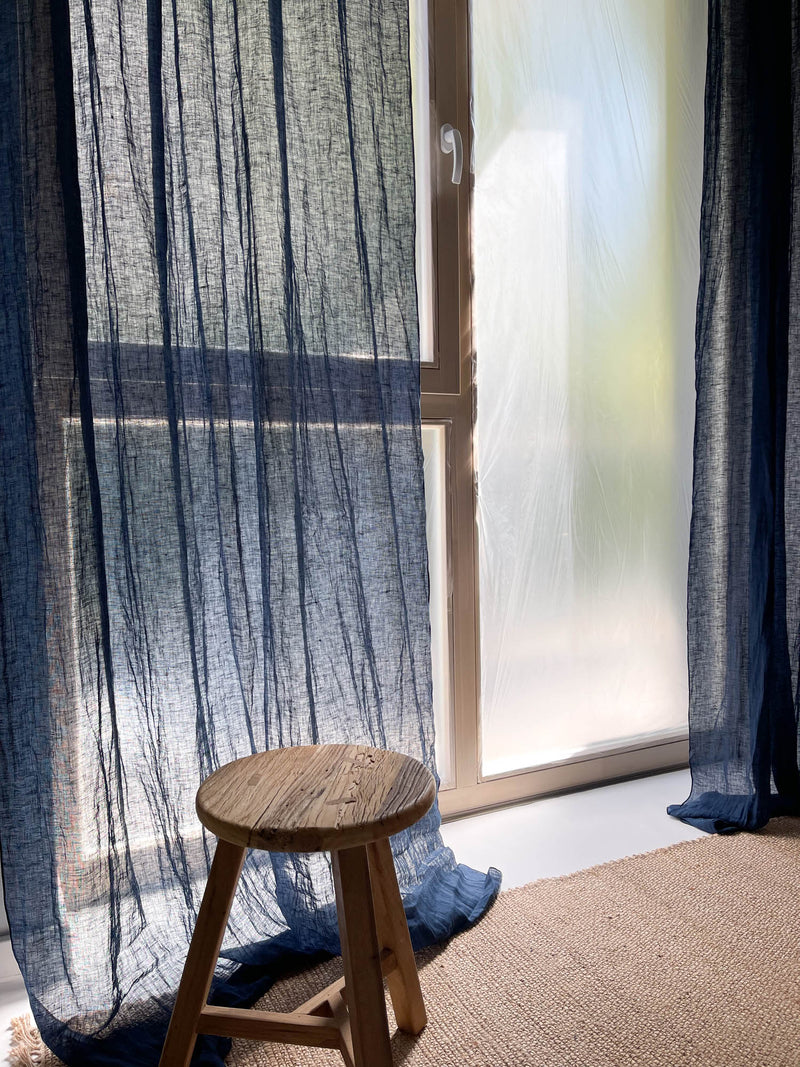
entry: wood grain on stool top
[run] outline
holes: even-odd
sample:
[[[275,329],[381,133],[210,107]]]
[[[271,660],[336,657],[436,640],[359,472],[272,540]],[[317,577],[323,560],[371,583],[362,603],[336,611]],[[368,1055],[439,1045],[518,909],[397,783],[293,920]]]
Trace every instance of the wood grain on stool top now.
[[[435,797],[435,782],[431,773],[416,759],[394,752],[354,745],[318,745],[278,749],[249,756],[223,766],[202,783],[197,795],[197,813],[202,823],[217,836],[235,844],[274,851],[318,851],[347,848],[388,837],[415,823],[430,809]]]

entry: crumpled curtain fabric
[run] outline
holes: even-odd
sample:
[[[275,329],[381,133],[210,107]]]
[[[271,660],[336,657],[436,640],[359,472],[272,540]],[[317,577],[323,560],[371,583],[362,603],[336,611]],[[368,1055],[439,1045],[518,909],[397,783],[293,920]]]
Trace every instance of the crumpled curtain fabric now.
[[[701,276],[696,333],[697,406],[689,582],[690,753],[693,789],[686,803],[670,807],[670,813],[709,832],[759,828],[773,815],[800,813],[797,720],[800,692],[800,259],[800,3],[796,0],[757,4],[741,0],[711,0],[709,11],[704,180],[701,228]]]
[[[5,891],[13,942],[43,1039],[67,1064],[156,1064],[214,847],[193,813],[199,781],[227,760],[269,747],[344,740],[399,749],[434,767],[414,259],[414,191],[406,0],[8,0],[0,14],[0,175],[3,314],[0,318],[0,685],[2,689],[0,804]],[[328,859],[252,852],[232,912],[212,995],[218,1003],[251,1003],[291,958],[339,948]],[[480,915],[498,888],[499,874],[468,871],[443,847],[436,810],[392,842],[415,945],[437,941]],[[219,1065],[229,1043],[208,1037],[199,1046],[195,1062]]]

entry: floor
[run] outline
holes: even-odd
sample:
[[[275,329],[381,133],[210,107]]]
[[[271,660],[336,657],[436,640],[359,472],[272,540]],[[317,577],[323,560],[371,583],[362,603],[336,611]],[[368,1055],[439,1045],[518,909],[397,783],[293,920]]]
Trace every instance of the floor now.
[[[529,802],[448,822],[443,828],[444,840],[454,851],[460,862],[481,870],[493,865],[502,871],[504,890],[541,878],[563,875],[601,863],[703,836],[702,832],[669,817],[665,811],[667,804],[684,801],[691,789],[688,769],[654,775],[597,788]]]
[[[461,862],[484,871],[491,865],[503,871],[503,888],[511,888],[539,878],[562,875],[614,859],[658,848],[704,835],[666,815],[666,804],[681,801],[689,794],[689,771],[676,771],[531,802],[453,821],[443,826],[443,837]],[[0,1062],[7,1062],[10,1018],[29,1010],[24,988],[7,940],[0,941]]]

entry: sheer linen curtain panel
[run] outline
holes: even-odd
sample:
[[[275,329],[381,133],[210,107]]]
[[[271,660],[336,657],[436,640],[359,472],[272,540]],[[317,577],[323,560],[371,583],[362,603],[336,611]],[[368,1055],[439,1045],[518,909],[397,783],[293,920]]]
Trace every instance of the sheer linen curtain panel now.
[[[3,312],[0,321],[0,683],[2,690],[0,809],[4,882],[13,944],[43,1038],[68,1065],[156,1063],[214,847],[195,820],[194,796],[201,779],[225,761],[270,747],[343,740],[398,749],[434,766],[414,247],[414,187],[406,0],[6,0],[0,14],[0,173]],[[324,856],[250,854],[229,923],[212,994],[217,1003],[251,1003],[290,959],[338,950],[332,883]],[[440,842],[438,810],[392,841],[415,945],[439,940],[479,916],[498,889],[499,874],[466,870]],[[197,1063],[221,1064],[228,1042],[207,1037],[198,1048]]]
[[[800,4],[795,0],[761,4],[714,0],[710,3],[705,111],[705,153],[701,232],[701,270],[696,333],[696,412],[693,501],[689,569],[689,642],[691,797],[669,809],[673,815],[711,832],[758,828],[774,815],[800,815],[800,757],[797,726],[800,689],[800,274],[798,267],[800,215]]]

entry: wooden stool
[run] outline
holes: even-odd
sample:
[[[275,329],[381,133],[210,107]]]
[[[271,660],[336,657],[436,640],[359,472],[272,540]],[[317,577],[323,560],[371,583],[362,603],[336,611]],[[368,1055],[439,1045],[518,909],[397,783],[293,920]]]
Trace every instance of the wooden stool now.
[[[324,745],[288,748],[253,755],[223,766],[202,784],[197,795],[197,812],[201,822],[219,838],[160,1061],[160,1067],[187,1067],[199,1033],[339,1049],[347,1067],[390,1067],[392,1060],[383,985],[386,976],[399,1029],[418,1034],[426,1024],[426,1015],[388,837],[417,822],[435,801],[435,780],[419,761],[397,753],[353,745]],[[285,852],[331,851],[344,977],[289,1014],[209,1006],[207,1000],[232,901],[248,847]]]

